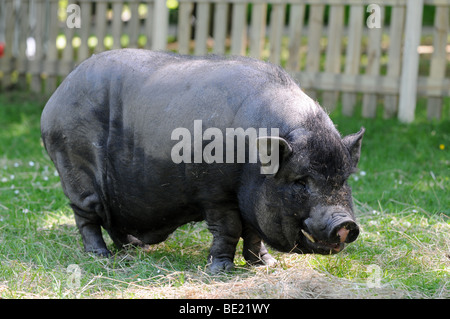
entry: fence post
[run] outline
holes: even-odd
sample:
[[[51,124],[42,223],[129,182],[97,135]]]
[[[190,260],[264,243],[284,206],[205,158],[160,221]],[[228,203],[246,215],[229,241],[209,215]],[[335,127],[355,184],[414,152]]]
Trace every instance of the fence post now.
[[[139,11],[138,13],[139,2],[130,2],[129,5],[131,13],[130,28],[130,36],[129,47],[134,48],[138,48],[139,30]]]
[[[445,78],[446,64],[446,57],[447,35],[449,32],[449,7],[441,6],[436,6],[434,26],[433,45],[434,50],[431,62],[430,75],[429,73],[430,78],[442,80]],[[439,119],[442,114],[442,97],[428,97],[427,114],[428,119],[432,119],[434,118]]]
[[[407,4],[405,34],[405,39],[403,55],[402,69],[400,87],[400,94],[398,119],[402,122],[410,122],[414,121],[416,103],[418,71],[419,63],[419,55],[417,49],[420,42],[422,23],[423,6],[424,0],[408,0]]]
[[[364,5],[355,5],[350,7],[350,15],[348,28],[349,32],[348,39],[348,45],[346,51],[346,57],[344,74],[348,75],[355,75],[359,74],[360,61],[362,32],[363,28],[364,9]],[[353,116],[357,94],[346,92],[342,94],[342,111],[345,116]],[[355,88],[358,83],[354,83]]]
[[[231,55],[245,55],[246,51],[247,33],[246,19],[247,7],[247,3],[233,3],[232,10],[232,17],[233,17],[231,29]]]
[[[102,52],[106,49],[105,48],[104,42],[106,33],[107,25],[106,12],[107,14],[107,3],[105,2],[97,2],[96,5],[96,10],[95,17],[96,15],[95,28],[95,32],[98,40],[98,44],[95,48],[95,52],[98,53]]]
[[[44,72],[47,76],[45,84],[45,90],[47,94],[52,94],[56,90],[57,86],[58,64],[58,51],[56,45],[56,39],[58,35],[59,30],[58,23],[59,23],[57,14],[58,10],[58,6],[59,2],[52,0],[47,3],[46,9],[46,16],[49,21],[49,26],[47,34],[47,45],[44,63]]]
[[[250,56],[256,58],[261,58],[262,51],[264,46],[265,38],[266,23],[267,9],[267,3],[254,3],[252,9],[251,15],[250,38]]]
[[[291,71],[300,71],[300,51],[302,36],[301,38],[302,33],[305,13],[306,9],[304,4],[291,4],[290,10],[289,25],[289,56],[287,64],[287,68]]]
[[[310,5],[309,27],[308,34],[308,50],[306,60],[306,72],[311,74],[315,74],[319,73],[320,69],[320,56],[321,46],[320,42],[322,34],[323,26],[323,21],[325,5],[321,4]],[[308,93],[311,98],[316,99],[317,97],[317,90],[309,90]],[[318,85],[316,83],[312,85]]]
[[[80,32],[81,44],[79,48],[78,55],[78,61],[82,61],[88,58],[89,56],[88,38],[89,38],[91,26],[91,21],[92,1],[82,1],[81,4],[81,20],[82,26],[79,32]],[[119,48],[120,46],[120,37],[119,39]]]
[[[226,49],[227,25],[227,19],[229,7],[229,3],[215,3],[214,18],[213,17],[214,24],[213,31],[214,45],[213,52],[216,54],[224,54]]]
[[[210,3],[197,3],[197,12],[195,32],[195,42],[194,55],[205,55],[207,52],[207,44],[209,28],[210,16]]]
[[[120,44],[122,29],[122,24],[121,16],[123,8],[123,3],[121,2],[115,2],[112,4],[113,16],[113,17],[111,25],[113,41],[112,49],[120,49],[121,47],[121,42]]]
[[[281,50],[282,45],[281,42],[283,34],[284,25],[285,19],[285,4],[272,4],[272,10],[270,20],[270,53],[269,62],[276,64],[280,64]]]
[[[153,29],[152,40],[153,40],[152,47],[153,50],[165,50],[167,46],[168,25],[169,21],[168,16],[169,12],[166,4],[166,0],[155,0],[154,5],[153,25]]]
[[[388,65],[387,76],[390,77],[396,78],[400,76],[401,66],[401,51],[402,37],[404,32],[405,18],[405,6],[396,6],[392,8],[391,18],[390,35],[389,33],[390,41],[388,54],[389,58]],[[397,114],[398,100],[398,93],[394,95],[392,94],[385,95],[384,100],[384,118],[390,118]]]
[[[36,0],[34,4],[31,7],[33,8],[29,15],[34,19],[35,19],[34,28],[31,29],[31,36],[35,38],[36,48],[34,59],[30,62],[30,66],[31,80],[30,87],[31,91],[39,93],[42,89],[42,80],[41,76],[42,68],[42,62],[44,54],[43,42],[44,36],[44,24],[41,22],[45,20],[43,0]]]
[[[366,68],[366,74],[376,77],[380,75],[381,53],[381,47],[384,18],[385,7],[381,5],[380,10],[381,10],[380,15],[381,20],[380,23],[380,28],[377,27],[369,29],[368,42],[368,60]],[[366,118],[376,118],[377,98],[377,94],[373,93],[365,93],[363,97],[362,116]]]
[[[190,50],[191,28],[191,16],[193,8],[193,3],[182,2],[179,6],[178,23],[178,35],[177,33],[178,41],[178,52],[181,54],[189,54]]]
[[[14,29],[14,20],[13,1],[2,1],[2,20],[0,20],[4,34],[4,39],[6,46],[4,49],[4,54],[0,61],[0,72],[3,73],[0,83],[2,87],[6,87],[11,84],[11,76],[13,69],[14,71],[13,65],[14,61],[13,57],[12,46]]]
[[[331,7],[328,25],[328,42],[326,52],[325,72],[332,74],[339,74],[341,65],[340,59],[341,57],[341,49],[344,21],[344,5],[337,5]],[[336,103],[338,99],[339,93],[338,91],[325,91],[322,96],[322,106],[330,112],[336,108]]]

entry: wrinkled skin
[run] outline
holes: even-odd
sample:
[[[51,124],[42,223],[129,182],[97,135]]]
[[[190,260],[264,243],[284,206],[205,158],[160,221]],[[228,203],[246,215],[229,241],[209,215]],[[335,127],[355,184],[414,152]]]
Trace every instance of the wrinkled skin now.
[[[353,213],[351,191],[346,181],[358,164],[363,131],[342,138],[327,115],[317,103],[310,99],[282,69],[253,59],[212,57],[198,58],[140,50],[124,49],[95,55],[81,64],[66,78],[47,103],[41,118],[41,128],[44,144],[60,175],[63,189],[70,202],[86,251],[102,255],[110,255],[101,234],[101,227],[105,228],[118,247],[128,244],[153,244],[163,241],[178,227],[188,222],[205,220],[214,238],[208,260],[212,272],[232,269],[237,242],[241,236],[244,240],[243,255],[249,264],[274,263],[262,241],[283,252],[331,254],[341,251],[345,244],[355,240],[359,232]],[[171,140],[171,133],[175,128],[184,127],[192,131],[194,120],[203,120],[203,128],[216,127],[223,131],[227,128],[278,128],[280,161],[278,169],[267,175],[260,173],[261,163],[173,163],[170,154],[176,141]]]

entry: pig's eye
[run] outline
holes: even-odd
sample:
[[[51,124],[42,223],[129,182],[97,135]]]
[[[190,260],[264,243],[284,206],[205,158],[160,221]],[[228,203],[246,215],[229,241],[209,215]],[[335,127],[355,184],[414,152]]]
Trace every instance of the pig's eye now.
[[[295,182],[296,185],[301,187],[306,188],[308,183],[307,178],[308,177],[300,177],[302,178],[298,178]]]
[[[291,187],[293,199],[297,201],[298,200],[305,200],[309,194],[310,193],[310,189],[308,185],[308,178],[306,177],[300,177],[302,178],[295,179],[292,188]]]

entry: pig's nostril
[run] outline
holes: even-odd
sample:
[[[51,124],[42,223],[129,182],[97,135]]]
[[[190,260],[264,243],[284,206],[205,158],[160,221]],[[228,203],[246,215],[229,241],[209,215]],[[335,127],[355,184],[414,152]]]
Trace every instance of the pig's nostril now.
[[[344,243],[346,239],[348,234],[349,234],[349,230],[346,228],[344,227],[342,228],[337,231],[337,235],[339,238],[341,243]]]
[[[343,223],[336,227],[335,228],[336,232],[335,233],[341,243],[349,243],[355,241],[359,234],[359,228],[356,223],[347,221],[348,222]]]

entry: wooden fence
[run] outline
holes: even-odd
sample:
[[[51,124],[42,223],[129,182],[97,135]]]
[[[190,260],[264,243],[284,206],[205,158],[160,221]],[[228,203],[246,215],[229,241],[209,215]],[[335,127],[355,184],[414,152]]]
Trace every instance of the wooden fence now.
[[[345,115],[352,115],[358,99],[362,98],[362,116],[376,117],[377,105],[383,105],[385,117],[397,116],[401,121],[409,122],[414,119],[417,96],[426,96],[428,118],[439,118],[443,116],[443,101],[450,101],[449,11],[450,0],[202,0],[180,0],[176,1],[156,0],[141,1],[101,0],[64,1],[52,0],[0,0],[0,83],[4,88],[13,83],[27,86],[34,91],[52,93],[63,78],[79,63],[94,53],[122,47],[139,47],[157,50],[171,50],[186,54],[202,55],[206,53],[248,55],[281,65],[292,74],[309,94],[321,100],[323,106],[331,110],[341,101]],[[424,5],[435,6],[434,28],[430,28],[431,43],[427,47],[433,54],[420,54],[418,50],[424,28],[421,22]],[[390,14],[389,24],[384,18],[388,10]],[[174,4],[177,10],[168,10]]]

